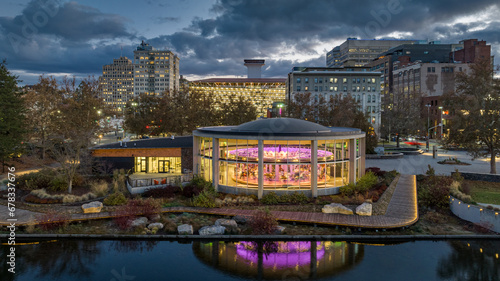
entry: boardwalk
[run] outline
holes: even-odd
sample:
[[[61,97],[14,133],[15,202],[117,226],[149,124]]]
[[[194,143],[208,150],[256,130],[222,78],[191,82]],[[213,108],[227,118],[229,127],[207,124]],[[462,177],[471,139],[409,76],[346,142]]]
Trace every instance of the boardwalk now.
[[[272,211],[273,215],[280,221],[305,223],[365,228],[381,229],[402,227],[414,224],[418,219],[416,187],[416,179],[414,175],[401,175],[396,188],[389,204],[385,215],[373,216],[369,217],[365,216],[334,214],[328,214],[316,212],[309,212]],[[255,210],[228,209],[222,208],[173,207],[163,208],[161,212],[170,213],[184,213],[182,212],[228,216],[252,216]],[[114,214],[106,212],[101,213],[85,214],[73,214],[70,221],[82,221],[94,219],[99,219],[112,218]],[[29,224],[35,223],[31,220],[29,221],[18,221],[16,225]],[[0,225],[9,224],[2,218]]]

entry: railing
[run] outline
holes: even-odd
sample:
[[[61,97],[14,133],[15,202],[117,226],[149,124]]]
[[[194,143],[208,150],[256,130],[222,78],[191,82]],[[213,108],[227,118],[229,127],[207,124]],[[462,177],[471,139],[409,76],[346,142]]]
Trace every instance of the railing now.
[[[194,174],[191,173],[187,174],[177,175],[171,176],[159,177],[155,178],[141,179],[132,179],[128,178],[126,182],[127,184],[127,188],[131,194],[140,194],[151,188],[156,188],[165,187],[169,185],[179,185],[184,182],[188,182],[192,180]]]

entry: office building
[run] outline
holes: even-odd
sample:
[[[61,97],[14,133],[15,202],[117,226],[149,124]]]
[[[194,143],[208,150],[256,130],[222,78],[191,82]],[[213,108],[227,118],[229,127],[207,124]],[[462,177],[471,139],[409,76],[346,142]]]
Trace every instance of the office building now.
[[[179,91],[179,59],[175,54],[168,50],[158,50],[143,41],[134,52],[134,94],[137,96],[143,93],[151,95],[162,95],[167,92]]]
[[[100,98],[102,98],[105,104],[109,106],[119,115],[122,113],[126,103],[134,97],[134,66],[131,60],[126,57],[121,57],[118,59],[114,59],[112,64],[106,65],[103,66],[102,74],[99,78],[100,90]]]

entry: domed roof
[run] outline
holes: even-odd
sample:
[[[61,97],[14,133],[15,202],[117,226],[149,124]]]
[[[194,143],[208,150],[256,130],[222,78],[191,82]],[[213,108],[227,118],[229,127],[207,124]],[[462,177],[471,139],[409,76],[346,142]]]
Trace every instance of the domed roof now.
[[[326,133],[331,132],[330,128],[311,122],[303,120],[290,118],[270,118],[268,119],[261,119],[245,123],[242,124],[231,129],[230,131],[234,132],[249,133],[266,133],[283,134],[318,133]]]
[[[195,131],[195,135],[201,133],[203,136],[205,132],[209,134],[228,135],[264,136],[270,137],[275,136],[309,136],[313,137],[318,136],[338,136],[358,134],[362,133],[360,129],[339,127],[327,127],[311,122],[303,120],[291,118],[268,118],[266,119],[261,119],[245,123],[238,126],[227,126],[205,127],[199,128]]]

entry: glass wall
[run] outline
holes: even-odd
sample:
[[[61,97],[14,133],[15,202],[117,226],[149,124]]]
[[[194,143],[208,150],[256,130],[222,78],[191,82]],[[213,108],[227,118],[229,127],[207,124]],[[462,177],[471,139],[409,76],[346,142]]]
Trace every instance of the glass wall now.
[[[135,157],[135,164],[134,166],[135,172],[152,173],[182,173],[181,166],[181,157]]]
[[[312,174],[311,159],[312,153],[311,141],[263,140],[263,188],[267,190],[291,190],[311,189],[311,178]],[[219,172],[217,180],[220,185],[258,189],[258,140],[219,139],[219,146],[218,151],[219,157],[218,168]],[[317,148],[317,188],[341,187],[349,183],[349,173],[354,172],[359,178],[358,158],[362,155],[359,151],[359,140],[317,140]],[[200,174],[206,179],[211,180],[212,174],[212,139],[199,137],[199,160]],[[349,141],[355,141],[356,159],[349,159]],[[356,171],[350,171],[350,160],[356,161]]]

